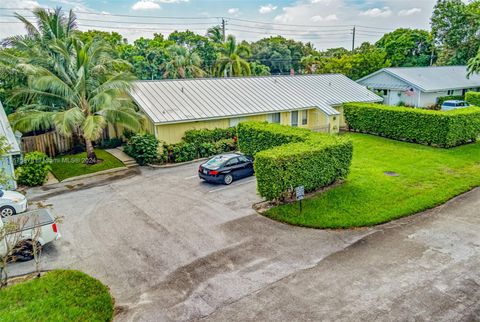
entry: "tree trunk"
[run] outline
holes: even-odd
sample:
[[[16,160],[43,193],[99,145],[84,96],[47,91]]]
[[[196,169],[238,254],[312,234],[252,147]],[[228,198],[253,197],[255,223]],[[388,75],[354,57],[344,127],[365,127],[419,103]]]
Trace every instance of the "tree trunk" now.
[[[91,140],[87,139],[85,139],[86,151],[87,157],[85,163],[90,165],[98,163],[97,162],[97,157],[94,150],[93,145]]]

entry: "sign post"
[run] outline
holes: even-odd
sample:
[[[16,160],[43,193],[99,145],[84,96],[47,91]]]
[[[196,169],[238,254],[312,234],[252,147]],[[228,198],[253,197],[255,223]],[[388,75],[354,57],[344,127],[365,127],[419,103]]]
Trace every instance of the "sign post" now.
[[[295,188],[295,190],[296,200],[299,201],[300,215],[302,212],[302,200],[304,199],[305,195],[305,191],[304,186],[299,186]]]

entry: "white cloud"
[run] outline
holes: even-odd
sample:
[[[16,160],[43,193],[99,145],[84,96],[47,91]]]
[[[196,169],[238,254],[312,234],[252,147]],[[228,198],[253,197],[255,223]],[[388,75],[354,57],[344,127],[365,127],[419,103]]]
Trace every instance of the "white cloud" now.
[[[163,3],[174,3],[189,2],[189,0],[156,0],[156,2]]]
[[[381,17],[383,18],[391,16],[392,12],[390,8],[388,7],[384,7],[382,8],[375,8],[369,9],[365,11],[360,12],[359,16],[376,17]]]
[[[148,0],[141,0],[137,2],[132,6],[133,11],[134,10],[144,10],[159,9],[161,8],[159,4],[155,2]]]
[[[334,21],[339,20],[336,14],[331,14],[324,17],[320,15],[316,15],[311,17],[310,20],[314,22],[329,21]]]
[[[416,14],[422,12],[422,9],[420,8],[413,8],[409,9],[404,9],[399,11],[398,14],[400,16],[408,16]]]
[[[266,4],[268,5],[260,6],[259,13],[263,14],[267,14],[272,12],[276,10],[277,8],[278,7],[271,4]]]
[[[6,1],[5,3],[2,1],[0,1],[0,5],[5,7],[8,8],[20,8],[31,9],[36,7],[40,7],[40,5],[37,1],[31,0],[21,0],[19,1]]]
[[[231,8],[227,10],[228,14],[234,15],[238,15],[240,11],[240,9],[238,8]]]

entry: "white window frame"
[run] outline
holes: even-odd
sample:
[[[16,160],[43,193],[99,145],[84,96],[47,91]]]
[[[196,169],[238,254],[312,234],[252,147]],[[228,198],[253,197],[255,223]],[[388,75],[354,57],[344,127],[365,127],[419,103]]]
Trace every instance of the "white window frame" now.
[[[299,123],[298,120],[299,122],[299,115],[298,111],[291,111],[290,114],[290,125],[293,127],[298,127]],[[294,118],[294,115],[296,115],[296,123],[293,122]]]
[[[301,124],[304,125],[308,125],[308,110],[302,110],[301,117]]]
[[[268,118],[267,119],[269,123],[273,123],[280,124],[281,122],[281,114],[279,111],[278,113],[274,113],[268,114]],[[276,121],[274,117],[277,116],[278,116],[278,121]]]

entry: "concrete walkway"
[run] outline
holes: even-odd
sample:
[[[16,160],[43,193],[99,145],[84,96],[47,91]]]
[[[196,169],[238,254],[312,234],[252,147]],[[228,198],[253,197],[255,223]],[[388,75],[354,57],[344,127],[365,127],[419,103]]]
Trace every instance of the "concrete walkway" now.
[[[118,148],[110,149],[106,149],[105,151],[109,153],[118,159],[123,163],[125,164],[125,166],[129,168],[138,166],[138,165],[134,158],[131,157],[124,152],[123,151],[122,147],[116,147]]]

